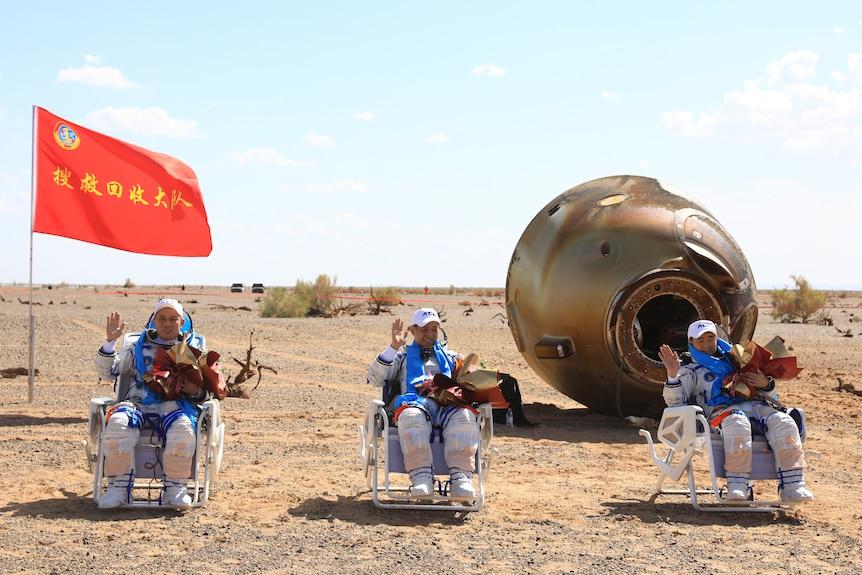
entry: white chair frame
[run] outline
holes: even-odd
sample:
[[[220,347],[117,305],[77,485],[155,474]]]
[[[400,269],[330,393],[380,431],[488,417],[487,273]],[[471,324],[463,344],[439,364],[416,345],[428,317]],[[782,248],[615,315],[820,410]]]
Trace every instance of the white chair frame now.
[[[659,457],[649,431],[642,428],[638,433],[646,438],[653,463],[660,469],[655,494],[681,494],[689,496],[692,506],[699,511],[767,512],[794,510],[800,504],[779,500],[754,500],[754,490],[749,486],[749,499],[744,501],[727,501],[724,487],[720,487],[718,479],[725,477],[723,441],[719,433],[713,432],[701,408],[693,405],[665,408],[656,434],[658,440],[669,449],[664,457]],[[773,452],[764,437],[756,435],[753,440],[751,481],[778,479]],[[706,453],[712,489],[697,488],[695,477],[694,457]],[[687,475],[688,489],[664,488],[664,481],[679,481],[683,475]],[[700,503],[698,495],[712,495],[714,499],[711,503]],[[805,457],[820,455],[816,452],[808,450]],[[797,408],[798,413],[804,423],[804,413]]]
[[[190,479],[189,490],[193,507],[203,506],[208,499],[210,486],[217,476],[223,453],[224,423],[220,421],[218,400],[209,400],[199,405],[201,409],[196,426],[196,451],[193,461],[193,473]],[[158,507],[163,505],[163,472],[161,462],[162,445],[151,440],[156,431],[146,425],[141,431],[139,440],[135,448],[134,483],[131,501],[123,507]],[[93,475],[93,486],[94,500],[97,504],[105,492],[107,481],[104,475],[104,459],[101,438],[105,430],[107,409],[115,403],[112,397],[90,399],[90,440],[84,443],[90,470]]]
[[[448,480],[438,479],[438,475],[448,475],[448,468],[445,463],[443,444],[436,429],[432,443],[434,482],[434,494],[429,497],[418,498],[410,496],[410,482],[404,467],[397,427],[390,425],[383,401],[374,398],[369,406],[364,422],[360,427],[360,458],[367,485],[371,489],[374,505],[380,508],[445,510],[452,511],[479,511],[485,503],[485,484],[498,451],[490,446],[493,435],[492,407],[490,403],[481,404],[477,409],[480,434],[479,446],[475,458],[475,477],[478,487],[475,500],[468,501],[452,496],[449,491]],[[381,473],[383,486],[380,485]]]
[[[208,499],[211,484],[216,478],[222,461],[225,424],[221,421],[219,400],[211,399],[197,406],[201,409],[196,426],[196,450],[193,459],[193,468],[188,487],[193,507],[203,506]],[[163,471],[161,461],[163,446],[153,437],[157,435],[150,425],[145,425],[141,431],[139,439],[135,447],[134,468],[135,479],[130,502],[122,507],[163,507]],[[107,423],[107,410],[126,396],[130,385],[130,378],[122,375],[116,383],[117,393],[116,398],[108,397],[91,398],[89,406],[89,439],[83,442],[89,467],[93,477],[93,497],[97,504],[106,491],[107,480],[104,474],[104,460],[102,439]],[[139,338],[141,333],[131,333],[124,336],[123,345],[130,344]],[[203,346],[203,336],[197,336]]]

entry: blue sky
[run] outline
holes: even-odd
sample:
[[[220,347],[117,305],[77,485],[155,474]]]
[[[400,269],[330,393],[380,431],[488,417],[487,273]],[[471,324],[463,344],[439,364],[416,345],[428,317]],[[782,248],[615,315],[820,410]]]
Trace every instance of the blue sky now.
[[[197,172],[212,229],[213,253],[206,259],[138,255],[37,233],[33,239],[33,283],[176,285],[225,285],[235,282],[291,286],[327,273],[344,286],[504,286],[510,256],[521,234],[540,209],[568,188],[599,177],[630,173],[658,178],[684,189],[712,212],[742,247],[760,289],[793,285],[790,275],[802,275],[820,289],[862,289],[859,249],[862,245],[862,5],[858,2],[621,2],[247,2],[16,2],[3,7],[0,23],[0,224],[0,284],[30,281],[30,181],[33,104],[81,125],[183,160]]]

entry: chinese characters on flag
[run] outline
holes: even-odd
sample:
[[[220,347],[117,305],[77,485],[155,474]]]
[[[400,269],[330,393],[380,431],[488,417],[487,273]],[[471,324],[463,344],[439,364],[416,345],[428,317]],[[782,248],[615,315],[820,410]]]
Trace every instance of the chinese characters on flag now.
[[[136,253],[179,256],[208,256],[212,249],[211,234],[202,197],[195,174],[189,166],[170,156],[150,151],[68,122],[41,108],[36,108],[37,116],[36,195],[33,231],[60,236]]]

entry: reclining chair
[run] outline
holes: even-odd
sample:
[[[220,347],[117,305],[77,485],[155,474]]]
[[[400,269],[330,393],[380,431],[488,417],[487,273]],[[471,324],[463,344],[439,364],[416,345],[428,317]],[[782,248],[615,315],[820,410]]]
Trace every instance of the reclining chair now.
[[[479,404],[477,418],[480,431],[479,447],[475,456],[475,470],[474,479],[477,483],[476,499],[472,501],[463,501],[450,496],[448,479],[438,479],[438,475],[448,477],[449,469],[445,462],[442,436],[437,428],[433,430],[432,445],[434,484],[433,496],[419,499],[410,496],[410,480],[404,467],[397,427],[390,424],[383,400],[373,399],[367,411],[364,422],[360,427],[360,454],[363,471],[375,505],[380,508],[413,509],[420,507],[424,509],[466,511],[477,511],[483,507],[485,499],[484,485],[498,451],[490,446],[493,435],[492,403]],[[383,481],[380,486],[381,472]]]
[[[800,504],[779,500],[755,500],[753,487],[749,486],[749,499],[745,501],[727,501],[726,496],[726,486],[719,486],[719,479],[725,478],[723,441],[719,433],[711,428],[700,407],[693,405],[665,408],[656,433],[658,440],[668,448],[665,458],[659,458],[649,430],[640,429],[639,434],[646,438],[653,463],[659,468],[659,476],[655,490],[655,494],[688,494],[693,508],[702,511],[769,512],[779,510],[791,510]],[[749,480],[778,480],[774,455],[764,436],[754,434],[752,445],[752,469]],[[706,453],[711,482],[711,489],[698,488],[695,483],[695,456]],[[804,411],[793,407],[788,412],[798,424],[801,440],[805,441]],[[664,480],[679,481],[685,473],[687,477],[688,489],[663,488]],[[698,495],[711,495],[715,498],[710,503],[702,504],[698,501]],[[813,451],[806,451],[806,457],[819,454]]]
[[[216,479],[223,454],[224,425],[220,417],[220,405],[218,400],[211,399],[198,405],[201,409],[196,426],[196,451],[193,461],[193,470],[188,487],[193,507],[203,506],[208,499],[210,483]],[[144,424],[136,447],[133,470],[135,479],[130,502],[123,507],[158,507],[163,505],[163,471],[161,461],[163,445],[157,430],[151,424]],[[83,442],[90,470],[94,477],[93,489],[94,500],[97,504],[106,491],[107,481],[104,475],[104,462],[102,437],[106,426],[108,409],[125,398],[131,386],[131,377],[123,374],[114,384],[115,396],[92,398],[89,405],[89,439]],[[191,343],[194,347],[205,348],[205,338],[194,332],[191,318],[186,311],[182,332],[193,332]],[[134,343],[141,336],[141,332],[125,334],[118,349]],[[147,326],[152,327],[152,315]]]

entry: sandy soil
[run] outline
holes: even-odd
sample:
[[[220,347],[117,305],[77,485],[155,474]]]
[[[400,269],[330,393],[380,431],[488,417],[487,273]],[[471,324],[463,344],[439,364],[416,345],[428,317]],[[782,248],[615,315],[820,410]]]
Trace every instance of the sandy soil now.
[[[98,510],[92,499],[92,479],[83,454],[89,398],[110,395],[110,386],[96,381],[91,358],[104,336],[105,315],[118,309],[133,327],[146,321],[157,294],[99,294],[92,288],[65,288],[35,292],[37,378],[34,401],[29,403],[27,376],[0,380],[0,573],[67,573],[452,573],[595,574],[618,573],[862,573],[862,396],[837,390],[842,382],[862,391],[862,328],[858,294],[832,300],[834,326],[777,324],[763,311],[755,339],[765,343],[775,334],[783,336],[805,370],[796,380],[780,383],[782,401],[805,407],[809,426],[807,448],[822,454],[809,462],[807,478],[817,500],[791,513],[734,514],[697,512],[683,496],[652,495],[657,475],[637,427],[617,418],[593,413],[539,380],[517,352],[498,303],[469,296],[427,298],[444,311],[451,349],[473,353],[519,380],[531,427],[496,428],[493,444],[501,452],[488,478],[486,507],[475,513],[380,510],[373,505],[359,465],[359,425],[375,390],[363,383],[367,363],[388,344],[389,315],[327,319],[260,319],[256,296],[227,294],[225,288],[166,292],[184,301],[212,349],[221,352],[228,373],[236,374],[254,329],[254,359],[278,372],[266,374],[249,399],[227,398],[221,411],[227,426],[223,467],[206,506],[190,510]],[[0,287],[1,369],[28,367],[29,310],[27,289]],[[776,485],[761,481],[757,493],[771,495]],[[416,303],[395,308],[406,320]],[[465,315],[467,299],[475,312]]]

